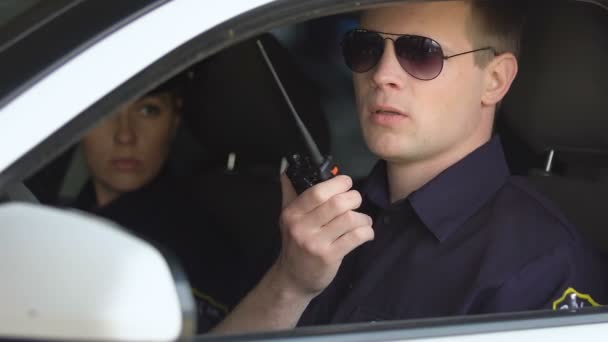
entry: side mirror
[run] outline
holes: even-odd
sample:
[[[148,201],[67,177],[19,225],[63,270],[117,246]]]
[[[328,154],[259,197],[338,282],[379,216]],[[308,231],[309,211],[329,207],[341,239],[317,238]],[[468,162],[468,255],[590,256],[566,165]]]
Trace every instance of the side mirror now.
[[[35,339],[82,340],[104,340],[168,341],[193,335],[196,326],[195,305],[188,282],[175,265],[167,261],[160,252],[148,243],[130,234],[111,222],[76,211],[59,209],[24,203],[4,203],[0,208],[0,337]]]

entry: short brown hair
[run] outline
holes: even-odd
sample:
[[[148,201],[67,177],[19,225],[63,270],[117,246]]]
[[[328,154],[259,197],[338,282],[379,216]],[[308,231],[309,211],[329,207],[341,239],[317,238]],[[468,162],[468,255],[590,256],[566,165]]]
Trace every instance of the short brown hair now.
[[[526,2],[519,0],[470,0],[472,19],[470,23],[469,30],[472,42],[475,48],[488,47],[494,48],[497,54],[509,52],[519,57],[520,51],[521,37],[526,15]],[[484,66],[492,60],[493,55],[489,50],[488,53],[476,53],[475,60],[478,65]]]

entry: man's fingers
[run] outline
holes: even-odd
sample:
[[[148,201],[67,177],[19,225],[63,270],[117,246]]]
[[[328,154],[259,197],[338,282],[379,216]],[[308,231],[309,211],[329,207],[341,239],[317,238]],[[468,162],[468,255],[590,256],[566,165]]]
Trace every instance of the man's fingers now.
[[[345,256],[353,250],[361,245],[366,242],[374,239],[374,232],[373,228],[369,225],[365,225],[351,230],[345,234],[340,237],[332,243],[332,248],[334,253],[338,255]]]
[[[362,227],[371,227],[373,221],[368,215],[350,210],[335,218],[326,225],[317,230],[301,230],[294,233],[294,241],[299,241],[299,245],[306,250],[308,254],[324,259],[327,264],[340,261],[349,252],[361,244],[373,238],[373,230],[371,230],[371,237],[369,230],[362,229]]]
[[[331,221],[348,212],[357,209],[361,204],[361,196],[358,191],[353,190],[343,193],[339,193],[317,207],[306,215],[300,217],[299,221],[303,226],[318,227],[324,226],[330,223]]]
[[[342,236],[359,227],[372,225],[372,219],[368,215],[350,210],[335,218],[326,225],[322,227],[319,233],[327,243],[333,243]]]
[[[308,213],[323,204],[335,195],[348,191],[353,186],[352,179],[349,177],[344,175],[340,175],[331,179],[318,184],[308,189],[291,201],[289,202],[288,206],[293,207],[295,212],[299,215]],[[289,199],[286,195],[285,199]]]

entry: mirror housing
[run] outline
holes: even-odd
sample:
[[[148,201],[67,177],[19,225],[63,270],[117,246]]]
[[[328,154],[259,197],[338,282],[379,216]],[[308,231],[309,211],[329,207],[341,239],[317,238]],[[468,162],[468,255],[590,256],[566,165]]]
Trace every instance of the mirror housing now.
[[[194,334],[196,323],[195,306],[190,287],[179,267],[150,244],[135,236],[113,223],[75,210],[68,210],[23,203],[5,203],[0,206],[0,336],[31,339],[98,340],[169,341]]]

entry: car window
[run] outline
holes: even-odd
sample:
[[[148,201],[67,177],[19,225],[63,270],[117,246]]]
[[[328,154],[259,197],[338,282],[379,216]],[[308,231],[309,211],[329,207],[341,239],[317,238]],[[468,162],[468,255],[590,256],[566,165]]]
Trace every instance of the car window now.
[[[160,101],[152,97],[164,93],[166,77],[151,79],[148,88],[130,92],[139,96],[123,96],[92,128],[79,133],[79,140],[24,181],[29,189],[45,204],[88,211],[115,221],[178,257],[189,275],[200,314],[210,326],[220,321],[258,281],[280,252],[280,231],[277,222],[281,209],[281,196],[278,176],[285,166],[284,155],[307,149],[286,102],[259,51],[257,41],[262,41],[295,107],[323,154],[332,156],[344,174],[351,175],[357,185],[363,184],[378,160],[367,147],[360,127],[351,72],[344,64],[341,54],[341,42],[346,32],[360,25],[358,13],[348,12],[276,27],[195,60],[188,60],[176,76],[182,86],[178,103],[180,118],[166,145],[157,146],[151,156],[164,158],[154,177],[140,182],[142,187],[117,189],[124,193],[122,204],[104,208],[99,202],[99,189],[105,186],[114,190],[125,184],[105,184],[113,181],[91,172],[95,159],[84,142],[103,125],[112,125],[105,141],[132,146],[146,134],[134,132],[137,120],[157,115]],[[550,197],[551,209],[561,212],[557,219],[575,225],[588,242],[606,252],[605,235],[600,229],[602,206],[600,202],[579,208],[562,192],[586,194],[600,200],[605,188],[603,170],[604,154],[586,155],[584,149],[562,148],[561,143],[571,143],[575,140],[546,143],[535,140],[537,136],[554,137],[540,127],[545,123],[560,132],[564,128],[543,117],[536,122],[526,122],[511,113],[543,110],[543,104],[558,112],[547,94],[533,80],[556,74],[555,69],[532,70],[546,46],[521,60],[521,83],[515,83],[516,92],[502,104],[494,132],[502,136],[509,168],[543,196]],[[362,322],[396,320],[395,325],[360,324],[361,333],[370,330],[413,329],[429,321],[402,321],[358,305],[350,312]],[[584,107],[585,114],[601,113],[599,95],[608,90],[582,68],[577,70],[589,77],[580,79],[573,70],[553,80],[570,81],[586,88],[592,96],[593,106]],[[606,17],[604,8],[593,4],[564,1],[553,17],[573,11],[581,14],[572,26],[583,25],[586,19],[601,24]],[[104,162],[118,173],[128,173],[138,169],[144,160],[133,154],[138,150],[125,148],[106,156]],[[565,305],[572,310],[594,305],[587,292],[574,290],[552,299],[558,307]],[[479,318],[485,322],[500,322],[505,316],[464,317],[462,312],[446,312],[438,315],[422,315],[413,318],[457,316],[447,330],[474,325],[470,320]],[[588,33],[600,43],[579,44],[603,57],[608,46],[597,31]],[[543,280],[532,277],[529,288],[514,298],[498,298],[507,302],[530,295]],[[341,332],[331,325],[329,331],[300,329],[301,333],[323,336]],[[524,46],[543,38],[542,27],[535,26]],[[419,287],[447,288],[454,284],[442,284],[443,274],[436,274],[435,283]],[[537,314],[549,319],[567,314],[548,310]],[[422,311],[432,305],[433,297],[417,301]],[[581,310],[585,315],[606,314],[603,309]],[[505,283],[501,283],[483,293],[489,297]],[[290,338],[280,334],[252,338]],[[437,290],[435,298],[450,301]],[[388,223],[391,217],[384,216],[377,219]],[[396,303],[384,302],[385,307],[395,307]],[[504,251],[509,258],[518,251]],[[568,295],[575,293],[574,301],[568,302]],[[378,282],[377,292],[385,286]],[[158,213],[149,211],[161,207]]]

